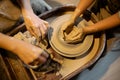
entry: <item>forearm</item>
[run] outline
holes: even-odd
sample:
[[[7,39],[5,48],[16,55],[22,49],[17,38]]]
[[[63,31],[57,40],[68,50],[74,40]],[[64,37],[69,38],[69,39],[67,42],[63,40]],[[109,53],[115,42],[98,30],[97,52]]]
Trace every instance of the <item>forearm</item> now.
[[[84,27],[84,32],[87,34],[98,32],[102,31],[113,28],[119,25],[120,25],[120,18],[118,14],[118,13],[115,14],[105,19],[98,22],[93,25],[86,27]]]
[[[17,0],[21,8],[21,10],[24,18],[24,14],[28,12],[33,13],[33,10],[30,3],[30,0]]]
[[[21,52],[19,51],[25,51],[23,50],[27,49],[27,45],[29,48],[30,44],[29,46],[28,44],[24,42],[9,36],[3,35],[5,34],[0,33],[0,48],[2,48],[6,50],[10,51],[19,56]]]
[[[6,50],[10,51],[17,55],[24,63],[28,64],[32,62],[37,59],[39,59],[40,63],[44,63],[45,62],[47,57],[48,57],[48,54],[42,50],[42,49],[32,45],[28,43],[14,38],[9,36],[3,35],[5,34],[0,33],[0,48],[2,48]]]
[[[82,14],[93,2],[95,0],[80,0],[80,1],[73,14],[72,17],[73,20],[77,20],[75,19]]]
[[[0,34],[0,48],[2,48],[6,50],[13,51],[16,47],[16,45],[14,39],[11,37],[9,37],[1,33]]]

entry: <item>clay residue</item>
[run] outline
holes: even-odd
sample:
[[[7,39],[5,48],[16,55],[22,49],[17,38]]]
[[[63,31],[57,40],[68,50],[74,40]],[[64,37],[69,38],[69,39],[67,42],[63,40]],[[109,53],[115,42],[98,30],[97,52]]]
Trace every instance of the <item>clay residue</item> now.
[[[68,43],[78,43],[78,42],[82,41],[83,33],[83,32],[82,28],[76,26],[75,25],[69,33],[65,32],[64,33],[64,40]]]
[[[33,70],[36,75],[36,76],[38,79],[42,79],[47,80],[48,77],[53,78],[57,77],[56,78],[56,80],[57,80],[57,79],[60,75],[61,74],[57,75],[57,73],[60,69],[63,62],[63,57],[58,54],[56,54],[50,47],[49,49],[49,44],[46,39],[45,39],[40,42],[38,42],[36,38],[33,36],[29,34],[31,33],[27,31],[23,33],[22,32],[18,32],[15,36],[14,34],[14,38],[16,38],[20,40],[22,40],[29,43],[41,48],[47,51],[50,55],[46,62],[47,63],[45,63],[41,65],[37,68]],[[43,75],[38,75],[41,74]]]

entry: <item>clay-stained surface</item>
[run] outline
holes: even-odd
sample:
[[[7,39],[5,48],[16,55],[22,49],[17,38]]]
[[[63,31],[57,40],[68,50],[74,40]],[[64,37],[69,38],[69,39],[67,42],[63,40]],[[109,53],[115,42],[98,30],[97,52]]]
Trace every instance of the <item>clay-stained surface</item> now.
[[[64,80],[69,79],[80,72],[84,69],[91,65],[92,63],[93,65],[93,62],[97,60],[97,58],[101,55],[101,51],[103,47],[104,49],[104,42],[103,44],[104,40],[105,39],[101,40],[100,38],[104,38],[104,34],[103,36],[99,35],[98,36],[94,36],[92,46],[89,48],[91,48],[87,53],[87,55],[74,58],[63,57],[64,59],[62,65],[60,69],[56,74],[58,74],[58,77],[60,77],[60,79],[66,79]],[[39,72],[34,72],[32,73],[36,75],[34,76],[38,78],[36,79],[43,78],[45,79],[46,78],[43,74],[43,77],[40,77],[41,73]],[[60,19],[58,18],[62,16],[61,15],[56,17],[55,16],[51,22],[51,25],[53,21],[54,23],[54,19],[56,22],[56,19]],[[68,14],[70,14],[70,12],[66,12],[65,15]],[[91,22],[90,20],[90,23],[91,24],[94,24],[92,23]],[[56,52],[58,54],[57,52],[53,50],[53,52]],[[51,48],[53,48],[52,46]],[[31,71],[33,71],[32,69]],[[53,73],[52,75],[54,75]],[[52,79],[52,76],[51,77]]]
[[[69,50],[69,55],[68,54],[67,57],[64,57],[64,61],[61,68],[59,72],[62,76],[62,79],[68,79],[75,75],[75,74],[80,72],[81,70],[90,65],[90,64],[89,63],[93,64],[90,62],[96,60],[96,58],[95,57],[100,55],[97,53],[99,50],[101,44],[100,44],[101,42],[99,37],[101,36],[99,36],[97,37],[93,35],[89,37],[88,35],[88,40],[85,40],[82,42],[86,41],[85,42],[84,44],[86,45],[81,45],[83,46],[78,48],[78,49],[79,50],[75,50],[75,47],[71,47],[71,45],[68,45],[68,44],[62,46],[61,48],[60,44],[61,46],[61,41],[58,45],[58,43],[56,43],[56,39],[60,39],[59,38],[61,39],[59,35],[62,35],[59,32],[60,28],[59,30],[60,27],[63,23],[65,20],[66,22],[67,18],[68,20],[71,13],[67,12],[66,11],[65,15],[60,16],[53,20],[53,22],[51,22],[52,29],[51,32],[48,34],[49,40],[50,43],[52,48],[58,53],[64,56],[66,56],[66,55],[67,54],[61,52],[64,51],[65,51],[66,45],[69,47],[68,52]],[[73,56],[75,57],[73,58],[69,58],[72,56],[69,56],[73,51],[73,55],[74,53],[77,52],[78,52],[78,55],[77,56],[76,58],[74,55]],[[79,52],[78,51],[79,51],[82,50],[86,51],[87,54],[81,56],[82,53]],[[88,24],[95,24],[92,21],[88,21]],[[85,26],[85,24],[83,24],[81,25]],[[52,37],[56,37],[57,38],[52,38]],[[53,33],[52,35],[51,33],[52,31]],[[78,45],[77,43],[75,46]],[[55,46],[56,44],[58,46]],[[55,34],[54,32],[55,29]],[[84,21],[82,22],[84,23]],[[51,38],[50,36],[51,34]],[[55,45],[53,45],[54,43]],[[88,63],[89,65],[87,65]],[[56,48],[58,49],[55,49]]]
[[[49,32],[48,35],[49,40],[52,47],[56,52],[66,57],[75,57],[82,56],[89,51],[92,45],[93,41],[93,35],[87,35],[84,39],[84,40],[78,43],[74,44],[69,44],[65,42],[67,41],[64,41],[62,32],[61,31],[61,27],[63,23],[64,23],[70,18],[71,14],[65,14],[67,15],[63,15],[59,17],[52,21],[54,22],[51,23],[51,27],[49,31],[47,32]],[[89,25],[94,24],[90,21],[88,22],[83,19],[78,25],[78,26],[82,27],[86,27],[84,26]]]
[[[91,48],[91,49],[87,55],[85,56],[74,58],[69,58],[63,57],[64,59],[61,67],[59,72],[57,72],[58,75],[61,74],[59,77],[60,79],[67,80],[79,73],[84,69],[87,68],[93,64],[101,55],[105,47],[106,38],[104,34],[105,33],[100,33],[96,35],[94,35],[94,42],[92,47]],[[61,16],[64,14],[62,13],[69,14],[69,11],[73,11],[75,8],[75,6],[72,6],[68,5],[70,6],[65,6],[54,9],[53,10],[39,16],[42,18],[48,21],[50,21],[50,23],[60,16]],[[19,32],[20,31],[25,31],[25,24],[21,24],[23,25],[17,27],[17,28],[12,31],[7,34],[9,35],[13,35]],[[34,73],[34,71],[30,69],[29,70],[29,71],[27,75],[30,74],[32,75],[28,77],[32,78],[32,80],[36,80],[39,79],[39,75],[42,75],[38,72],[39,73]],[[93,22],[95,22],[95,20],[93,16],[90,16]],[[51,47],[50,49],[51,53],[52,51],[55,52]],[[16,61],[12,61],[10,64],[15,62]],[[16,71],[16,66],[15,68],[15,73]],[[14,72],[14,68],[13,66],[13,70]],[[59,12],[59,16],[58,14]],[[37,74],[37,78],[36,76]]]
[[[50,55],[50,57],[48,58],[46,63],[41,65],[39,65],[39,67],[35,69],[31,70],[34,72],[36,78],[42,80],[48,80],[49,77],[50,80],[54,80],[52,79],[56,78],[56,80],[60,80],[58,79],[62,76],[61,75],[60,73],[57,73],[60,69],[63,62],[63,60],[62,56],[59,55],[54,52],[53,52],[51,48],[49,48],[49,44],[46,39],[46,38],[40,42],[38,41],[37,40],[34,36],[30,35],[31,34],[27,31],[23,32],[19,32],[13,36],[15,37],[14,38],[24,41],[31,44],[39,47],[47,51]],[[27,69],[27,64],[26,67]]]

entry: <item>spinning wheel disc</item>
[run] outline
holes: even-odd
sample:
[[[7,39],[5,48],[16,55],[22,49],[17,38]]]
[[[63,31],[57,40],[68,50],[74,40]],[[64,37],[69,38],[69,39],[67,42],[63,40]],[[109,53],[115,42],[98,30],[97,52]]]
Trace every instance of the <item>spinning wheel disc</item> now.
[[[59,17],[52,21],[51,25],[49,26],[51,26],[49,31],[48,32],[48,37],[51,47],[58,53],[63,56],[68,57],[77,57],[82,55],[88,52],[90,49],[92,45],[93,41],[93,35],[87,35],[82,42],[75,44],[69,44],[64,41],[62,37],[60,31],[60,27],[61,29],[62,24],[68,20],[69,20],[69,19],[71,15],[72,14],[67,14],[63,15]],[[83,19],[78,25],[82,26],[80,27],[85,27],[86,25],[90,25],[89,24],[86,20]]]

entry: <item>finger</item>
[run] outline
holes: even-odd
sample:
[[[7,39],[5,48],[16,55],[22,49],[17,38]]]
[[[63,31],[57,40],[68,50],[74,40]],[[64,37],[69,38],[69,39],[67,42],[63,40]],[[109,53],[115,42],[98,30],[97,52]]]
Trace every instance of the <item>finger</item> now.
[[[47,29],[49,27],[49,23],[48,22],[43,20],[44,23]]]
[[[41,38],[41,33],[39,29],[35,27],[31,26],[31,31],[38,41],[42,40],[41,39],[40,36]]]
[[[76,33],[72,35],[72,38],[76,37],[81,35],[81,33],[77,32]]]
[[[45,35],[48,30],[49,26],[49,24],[46,24],[42,26],[46,27],[44,31],[45,33]]]
[[[32,31],[34,30],[30,27],[26,29],[30,32],[30,33],[32,36],[36,36],[36,34]]]
[[[47,58],[43,57],[44,56],[40,56],[38,57],[39,61],[39,64],[44,63],[47,61]]]
[[[36,34],[38,40],[41,40],[41,35],[42,37],[41,29],[40,31],[38,26],[37,28],[34,29],[34,33]]]
[[[44,20],[41,21],[44,22],[40,25],[38,25],[44,29],[42,30],[47,30],[48,28],[48,22],[44,21]]]
[[[61,30],[64,31],[66,30],[67,26],[66,22],[65,24],[62,25]]]
[[[80,39],[80,35],[78,35],[74,37],[73,36],[72,40],[76,40]]]
[[[45,58],[41,56],[38,57],[38,58],[33,61],[29,63],[29,65],[36,66],[37,64],[37,66],[46,62],[46,58]]]
[[[46,33],[46,29],[45,31],[42,27],[39,27],[39,29],[41,32],[42,39],[45,38]],[[44,26],[44,25],[43,24],[43,26]]]
[[[45,51],[43,51],[41,55],[42,56],[46,58],[50,57],[49,56],[49,54]]]

